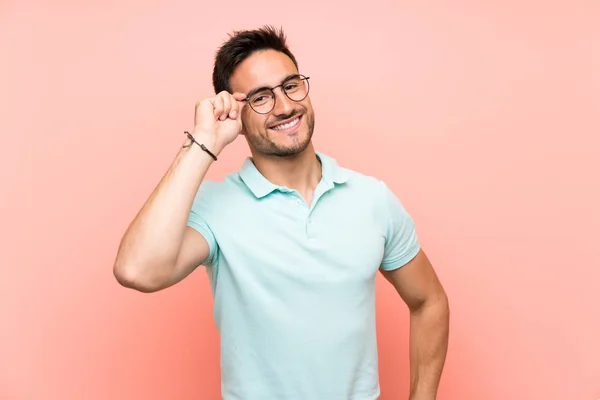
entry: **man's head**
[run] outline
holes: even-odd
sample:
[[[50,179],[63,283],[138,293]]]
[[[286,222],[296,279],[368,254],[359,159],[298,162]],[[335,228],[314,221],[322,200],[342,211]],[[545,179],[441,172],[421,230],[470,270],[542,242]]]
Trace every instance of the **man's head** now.
[[[213,84],[216,94],[222,91],[246,93],[249,98],[242,114],[243,132],[253,152],[263,155],[284,157],[301,153],[310,143],[314,128],[314,114],[308,93],[309,85],[308,78],[299,74],[297,61],[287,46],[284,33],[271,27],[264,27],[260,29],[236,32],[230,38],[217,52],[213,74]]]

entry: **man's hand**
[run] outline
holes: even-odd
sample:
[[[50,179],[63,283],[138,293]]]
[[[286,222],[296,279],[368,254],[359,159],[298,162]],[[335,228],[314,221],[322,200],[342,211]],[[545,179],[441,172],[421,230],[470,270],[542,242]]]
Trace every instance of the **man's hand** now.
[[[241,116],[245,103],[246,94],[238,93],[231,94],[226,91],[222,91],[217,95],[213,97],[200,100],[196,103],[193,135],[196,140],[212,147],[213,153],[218,153],[226,146],[235,140],[242,130],[242,123]]]

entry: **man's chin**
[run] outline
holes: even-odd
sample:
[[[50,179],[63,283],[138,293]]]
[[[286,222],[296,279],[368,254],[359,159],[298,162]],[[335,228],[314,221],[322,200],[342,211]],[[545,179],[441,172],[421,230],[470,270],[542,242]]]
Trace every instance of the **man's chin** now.
[[[262,154],[278,157],[290,157],[295,156],[301,153],[307,149],[310,141],[300,143],[288,144],[287,145],[274,143],[273,144],[272,148],[264,152]]]
[[[306,140],[306,141],[292,145],[284,147],[279,148],[282,157],[283,156],[294,156],[300,154],[305,151],[308,147],[310,143],[310,140]]]
[[[287,134],[278,133],[269,129],[267,137],[260,141],[248,140],[249,144],[256,152],[265,156],[280,157],[289,157],[298,155],[308,148],[312,137],[311,132],[307,132],[307,128],[303,127],[297,133]],[[246,140],[251,137],[246,136]]]

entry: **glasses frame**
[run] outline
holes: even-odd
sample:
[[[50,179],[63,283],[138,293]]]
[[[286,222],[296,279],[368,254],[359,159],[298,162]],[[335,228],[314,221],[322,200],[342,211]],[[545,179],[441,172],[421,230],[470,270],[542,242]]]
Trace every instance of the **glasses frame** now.
[[[309,81],[310,77],[305,76],[301,74],[296,74],[286,78],[278,85],[271,87],[265,87],[259,88],[253,91],[249,96],[244,99],[252,109],[256,113],[263,115],[270,113],[275,107],[277,99],[274,90],[280,87],[282,88],[282,92],[284,93],[286,97],[292,101],[297,102],[303,101],[308,95],[310,91],[310,83]],[[266,112],[260,112],[255,109],[252,105],[250,101],[250,97],[256,95],[254,94],[266,90],[272,92],[273,96],[273,104],[270,110]],[[288,94],[284,88],[284,86],[288,81],[299,78],[305,82],[307,88],[305,96],[299,100],[292,99]]]

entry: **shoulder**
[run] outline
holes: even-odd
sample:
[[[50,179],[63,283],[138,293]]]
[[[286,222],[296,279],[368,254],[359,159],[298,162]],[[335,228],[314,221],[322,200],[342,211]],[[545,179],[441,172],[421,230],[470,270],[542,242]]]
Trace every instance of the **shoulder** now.
[[[391,213],[397,212],[397,210],[405,211],[397,189],[392,188],[390,184],[383,179],[379,177],[371,175],[340,165],[336,163],[335,166],[337,173],[336,175],[344,182],[343,187],[350,192],[349,194],[363,205],[370,204],[377,208],[379,213],[387,217]]]
[[[339,165],[338,164],[337,169],[338,176],[341,176],[344,183],[347,187],[373,197],[380,200],[385,198],[391,191],[386,182],[379,177],[367,174],[360,171]]]
[[[327,179],[336,183],[356,189],[362,189],[371,191],[381,190],[382,185],[382,181],[376,177],[364,173],[346,166],[342,162],[338,164],[338,160],[330,156],[318,151],[318,155],[321,160],[323,167],[323,173]]]
[[[387,186],[383,180],[378,177],[370,175],[365,174],[357,171],[350,170],[349,176],[352,178],[347,182],[351,185],[369,192],[380,195]]]

